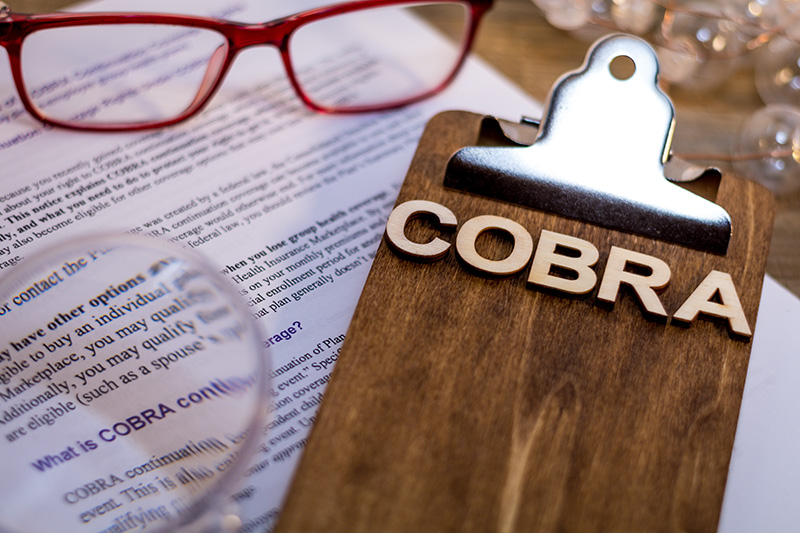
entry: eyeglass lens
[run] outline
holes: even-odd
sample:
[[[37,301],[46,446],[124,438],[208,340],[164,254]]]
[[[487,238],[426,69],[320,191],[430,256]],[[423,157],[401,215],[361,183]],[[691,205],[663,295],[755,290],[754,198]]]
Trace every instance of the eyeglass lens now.
[[[24,41],[21,54],[22,77],[30,100],[43,116],[55,121],[77,125],[132,125],[168,121],[178,117],[203,100],[217,82],[228,52],[228,42],[224,35],[209,29],[153,24],[110,24],[51,28],[33,32]],[[313,105],[328,111],[345,111],[393,106],[432,93],[445,83],[457,67],[464,41],[468,35],[469,12],[464,4],[435,4],[392,6],[361,10],[319,19],[298,28],[288,43],[290,62],[302,95]],[[453,40],[436,35],[429,38],[407,30],[413,15],[430,10],[445,16],[453,30]],[[391,12],[392,27],[375,22],[385,18],[387,9]]]
[[[62,122],[85,124],[156,122],[176,117],[188,109],[203,87],[203,80],[214,72],[215,56],[224,55],[228,47],[224,36],[215,31],[162,25],[125,24],[63,27],[34,32],[24,42],[21,55],[22,74],[29,98],[45,117]],[[143,43],[141,36],[148,36]]]
[[[290,42],[289,49],[298,83],[309,99],[319,107],[341,110],[363,107],[384,105],[415,98],[436,90],[453,72],[460,57],[460,45],[467,36],[468,12],[463,4],[434,4],[409,8],[387,7],[354,12],[319,20],[298,29]],[[453,22],[455,45],[437,35],[410,31],[411,13],[424,16],[432,10],[438,10],[442,18]],[[330,43],[331,49],[320,61],[319,42]],[[385,11],[391,11],[392,27],[379,24],[379,20],[387,20]]]

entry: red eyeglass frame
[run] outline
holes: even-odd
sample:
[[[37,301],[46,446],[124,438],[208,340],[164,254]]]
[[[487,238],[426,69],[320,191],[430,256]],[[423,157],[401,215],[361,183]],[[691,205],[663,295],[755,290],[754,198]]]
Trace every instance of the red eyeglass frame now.
[[[467,31],[455,68],[438,86],[424,94],[382,105],[374,105],[340,109],[318,105],[303,90],[296,77],[289,53],[291,35],[301,26],[322,18],[378,7],[424,4],[425,0],[363,0],[361,1],[336,4],[306,11],[264,23],[250,24],[198,16],[151,13],[78,13],[16,14],[5,9],[0,15],[0,45],[6,49],[14,82],[24,108],[39,121],[49,125],[84,131],[137,131],[173,125],[189,118],[199,112],[215,94],[238,53],[248,47],[260,45],[272,45],[278,49],[289,80],[296,93],[307,107],[320,113],[360,113],[393,109],[425,99],[443,90],[457,75],[472,44],[481,18],[492,5],[494,0],[436,0],[429,3],[463,4],[468,12]],[[221,34],[228,44],[224,59],[213,56],[211,62],[221,61],[211,79],[204,79],[196,98],[183,113],[167,120],[126,124],[83,124],[51,119],[41,113],[28,96],[21,70],[21,54],[24,41],[29,34],[43,29],[69,26],[102,25],[109,24],[154,24],[204,28]],[[208,78],[211,68],[205,73]]]

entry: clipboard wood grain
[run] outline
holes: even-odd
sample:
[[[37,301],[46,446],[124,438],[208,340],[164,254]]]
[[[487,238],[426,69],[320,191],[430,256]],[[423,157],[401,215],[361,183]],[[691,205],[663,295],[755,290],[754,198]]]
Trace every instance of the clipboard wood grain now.
[[[528,270],[506,278],[488,277],[467,268],[452,249],[439,262],[412,262],[389,249],[384,239],[380,246],[276,531],[285,532],[532,531],[716,531],[748,362],[751,343],[731,338],[724,323],[700,318],[686,328],[645,317],[635,295],[623,290],[612,309],[597,303],[597,287],[585,297],[566,298],[527,287]],[[543,229],[588,240],[601,251],[596,268],[599,280],[612,245],[657,257],[670,265],[672,276],[658,298],[672,315],[712,270],[730,273],[749,324],[754,329],[774,210],[771,195],[760,186],[724,175],[715,199],[733,218],[733,234],[727,256],[710,254],[444,188],[441,184],[448,158],[460,147],[477,144],[482,117],[460,111],[436,115],[425,130],[397,203],[421,199],[437,202],[455,212],[459,227],[474,216],[495,215],[514,220],[530,231],[535,242]],[[455,229],[433,227],[423,219],[405,229],[412,241],[427,242],[436,236],[455,244]],[[502,257],[512,249],[508,240],[488,234],[477,245],[482,257]]]

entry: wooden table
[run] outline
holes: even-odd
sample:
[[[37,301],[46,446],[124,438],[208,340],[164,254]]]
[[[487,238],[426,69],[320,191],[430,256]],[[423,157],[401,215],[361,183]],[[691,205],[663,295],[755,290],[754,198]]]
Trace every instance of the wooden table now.
[[[589,44],[549,25],[530,0],[496,0],[496,5],[483,22],[475,48],[476,53],[506,76],[514,81],[535,98],[544,101],[551,86],[560,75],[581,65]],[[740,72],[719,88],[705,93],[674,88],[668,90],[676,108],[677,122],[673,148],[677,152],[699,152],[728,154],[743,120],[762,105],[755,88],[752,71],[745,70]],[[779,198],[771,249],[768,261],[767,271],[795,294],[800,296],[800,192]],[[72,3],[64,0],[19,0],[10,4],[16,12],[42,12],[54,10]],[[726,163],[712,162],[725,170],[731,169]]]

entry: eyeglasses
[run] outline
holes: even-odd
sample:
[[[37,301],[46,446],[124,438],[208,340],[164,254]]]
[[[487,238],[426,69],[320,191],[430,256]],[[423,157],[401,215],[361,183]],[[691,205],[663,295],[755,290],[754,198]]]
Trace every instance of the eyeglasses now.
[[[131,131],[162,127],[186,120],[204,107],[220,85],[238,53],[249,46],[268,45],[277,47],[291,86],[308,108],[325,113],[351,113],[387,110],[416,102],[443,90],[456,75],[472,43],[480,19],[494,0],[440,0],[433,2],[406,0],[366,0],[321,7],[260,24],[247,24],[205,17],[164,14],[117,13],[92,13],[16,14],[0,1],[0,44],[7,50],[13,79],[24,108],[45,124],[81,130],[106,131]],[[434,32],[417,32],[413,16],[433,12],[455,29],[455,43]]]

